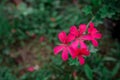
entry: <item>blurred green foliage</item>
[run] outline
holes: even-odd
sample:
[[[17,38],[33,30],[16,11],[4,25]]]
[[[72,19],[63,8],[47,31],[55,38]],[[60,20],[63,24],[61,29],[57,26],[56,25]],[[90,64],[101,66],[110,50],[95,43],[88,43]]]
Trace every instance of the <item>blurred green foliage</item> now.
[[[120,1],[118,0],[68,0],[70,1],[62,0],[64,1],[58,0],[21,0],[22,2],[16,4],[16,6],[14,1],[18,1],[16,0],[3,0],[5,1],[0,1],[0,52],[1,50],[0,59],[0,80],[18,80],[16,79],[23,80],[57,80],[55,79],[62,80],[87,80],[85,79],[92,80],[120,80],[120,76],[116,77],[120,69],[120,65],[118,59],[117,60],[113,57],[107,57],[109,56],[118,55],[117,57],[119,58],[119,51],[120,46],[118,45],[114,45],[119,47],[116,51],[112,50],[110,50],[110,54],[105,56],[99,54],[99,49],[95,49],[94,47],[90,45],[91,56],[85,59],[87,63],[83,66],[80,66],[78,61],[76,60],[69,59],[68,62],[62,62],[60,56],[54,56],[56,57],[50,56],[51,61],[48,66],[46,61],[46,64],[44,68],[40,70],[33,72],[34,73],[28,72],[24,72],[24,74],[19,76],[18,75],[19,70],[15,69],[13,69],[13,67],[17,68],[16,64],[10,56],[11,47],[13,47],[13,45],[18,44],[17,47],[22,46],[24,41],[28,39],[28,41],[33,39],[32,37],[36,35],[38,39],[41,36],[45,36],[47,39],[48,43],[56,44],[58,43],[57,36],[58,32],[62,30],[69,32],[69,27],[73,25],[77,25],[77,26],[81,23],[86,23],[86,25],[89,21],[93,21],[97,27],[100,24],[102,24],[104,19],[107,18],[114,20],[116,20],[120,19]],[[110,62],[112,65],[113,63],[112,69],[109,69]],[[76,73],[76,77],[73,77],[74,70]],[[107,64],[108,66],[105,65]]]
[[[78,25],[81,23],[88,23],[91,18],[94,17],[94,21],[96,25],[97,25],[103,22],[103,19],[106,18],[119,19],[119,12],[120,14],[119,6],[120,2],[118,0],[112,1],[114,0],[108,0],[104,1],[102,0],[96,1],[98,0],[93,0],[89,1],[89,0],[82,1],[82,0],[77,2],[77,4],[74,4],[73,2],[74,0],[69,2],[65,1],[55,0],[35,0],[37,1],[31,0],[26,0],[26,2],[22,2],[18,4],[20,5],[15,6],[14,4],[9,1],[5,0],[7,1],[2,1],[1,4],[2,4],[0,10],[1,10],[0,17],[0,40],[1,40],[0,44],[3,45],[7,46],[14,43],[18,40],[30,39],[30,36],[34,35],[34,34],[39,36],[44,35],[48,37],[49,37],[50,42],[52,40],[56,40],[56,35],[59,31],[63,30],[68,31],[69,27],[72,25]]]

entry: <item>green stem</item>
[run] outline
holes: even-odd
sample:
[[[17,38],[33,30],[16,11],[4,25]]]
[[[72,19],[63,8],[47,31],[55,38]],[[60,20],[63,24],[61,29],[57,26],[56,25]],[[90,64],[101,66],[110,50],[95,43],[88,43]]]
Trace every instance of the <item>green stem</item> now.
[[[88,27],[91,21],[92,22],[94,20],[95,16],[94,15],[88,23],[87,25],[87,29]]]

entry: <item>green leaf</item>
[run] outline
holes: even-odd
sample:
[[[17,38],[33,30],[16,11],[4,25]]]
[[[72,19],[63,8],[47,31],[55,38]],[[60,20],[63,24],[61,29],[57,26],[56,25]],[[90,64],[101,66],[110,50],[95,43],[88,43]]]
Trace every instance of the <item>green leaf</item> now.
[[[85,64],[84,67],[85,74],[89,80],[93,80],[93,75],[92,70],[88,64]]]
[[[34,12],[32,7],[26,7],[28,6],[24,3],[20,3],[22,4],[18,5],[18,7],[17,7],[20,12],[25,16]]]
[[[102,6],[104,7],[100,8],[100,12],[101,18],[107,18],[105,17],[112,18],[113,15],[115,15],[115,12],[111,10],[110,10],[108,6]]]
[[[90,6],[85,6],[82,10],[83,13],[85,13],[85,15],[91,14],[92,12],[92,7]]]
[[[102,0],[91,0],[91,1],[94,6],[98,6],[102,4]]]
[[[112,73],[112,77],[114,77],[116,75],[120,68],[120,63],[117,63],[115,67],[113,68]]]
[[[89,45],[91,46],[88,48],[90,48],[90,52],[93,53],[97,53],[98,49],[96,49],[93,45]]]
[[[116,59],[112,57],[106,56],[108,57],[104,57],[103,60],[106,61],[116,61]]]
[[[72,65],[76,65],[76,66],[80,65],[78,60],[76,59],[74,59],[70,58],[69,60],[69,64]]]
[[[60,56],[57,56],[57,58],[53,57],[51,57],[53,63],[57,65],[61,65],[63,61],[62,60]]]

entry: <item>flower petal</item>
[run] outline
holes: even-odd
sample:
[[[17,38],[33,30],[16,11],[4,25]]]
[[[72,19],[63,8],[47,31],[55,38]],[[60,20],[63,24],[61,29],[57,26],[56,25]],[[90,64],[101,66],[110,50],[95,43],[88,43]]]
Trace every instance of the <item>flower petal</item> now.
[[[80,64],[82,65],[86,62],[85,61],[84,57],[80,56],[78,58]]]
[[[63,47],[64,46],[58,45],[60,46],[56,46],[53,50],[55,55],[57,55],[61,50],[62,52]]]
[[[93,28],[94,27],[94,23],[92,22],[91,21],[89,25],[91,25],[89,26]]]
[[[88,33],[93,34],[94,34],[98,32],[99,31],[95,28],[93,23],[90,23],[90,27],[88,29]]]
[[[84,24],[82,24],[79,26],[80,34],[83,34],[86,30],[86,25]]]
[[[72,42],[70,46],[75,49],[76,48],[78,47],[79,41],[80,40],[74,40],[76,41]]]
[[[77,57],[76,52],[75,54],[75,49],[74,49],[71,47],[69,47],[68,50],[72,58],[73,59]]]
[[[73,36],[78,36],[78,34],[79,34],[77,29],[76,26],[71,26],[70,30],[70,34],[75,35]]]
[[[94,38],[92,36],[88,34],[88,35],[83,36],[83,40],[92,40]]]
[[[99,46],[98,45],[98,44],[97,40],[93,39],[92,42],[92,43],[94,46],[95,47]]]
[[[91,55],[90,54],[90,51],[86,48],[82,48],[81,51],[82,55],[87,56]]]
[[[33,66],[29,67],[26,69],[31,72],[33,72],[35,70]]]
[[[62,57],[63,61],[69,60],[68,59],[68,52],[66,48],[65,48],[62,53]]]
[[[59,33],[58,36],[59,40],[63,43],[65,43],[66,39],[67,35],[66,37],[66,32],[63,31]]]
[[[80,41],[80,48],[87,48],[87,45],[82,41]]]
[[[103,36],[102,35],[101,33],[97,33],[93,36],[97,39],[99,39]]]
[[[69,34],[67,38],[67,42],[70,42],[74,40],[75,38],[75,36],[71,34]]]

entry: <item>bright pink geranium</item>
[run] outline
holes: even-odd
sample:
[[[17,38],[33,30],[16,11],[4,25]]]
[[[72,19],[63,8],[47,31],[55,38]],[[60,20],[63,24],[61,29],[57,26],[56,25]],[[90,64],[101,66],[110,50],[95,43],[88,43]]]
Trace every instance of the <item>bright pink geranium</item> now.
[[[86,25],[85,24],[81,24],[79,27],[79,29],[76,28],[76,26],[72,26],[70,29],[70,34],[74,35],[76,38],[74,42],[72,44],[73,49],[74,48],[78,47],[79,43],[80,45],[80,47],[83,48],[87,48],[86,43],[85,45],[84,41],[89,39],[87,39],[88,37],[87,38],[85,34],[86,30]]]
[[[69,43],[73,40],[74,40],[75,37],[74,36],[70,34],[67,36],[65,32],[63,31],[59,33],[58,36],[59,39],[62,44],[59,45],[54,48],[54,52],[56,56],[59,52],[63,51],[62,52],[62,58],[65,62],[68,58],[68,51],[71,55],[72,57],[71,47],[70,49]]]
[[[70,34],[67,36],[65,32],[63,31],[58,34],[58,37],[60,41],[62,44],[59,45],[54,48],[54,52],[56,56],[59,52],[63,51],[62,52],[62,58],[65,62],[68,58],[68,53],[70,53],[70,54],[72,58],[72,59],[77,58],[78,58],[79,61],[82,66],[85,62],[84,56],[88,56],[90,53],[88,48],[86,44],[85,45],[85,41],[91,41],[92,43],[95,47],[98,46],[98,43],[96,39],[100,39],[102,36],[100,32],[95,28],[93,23],[91,22],[88,29],[87,28],[85,24],[81,24],[77,30],[77,27],[75,26],[70,27]]]
[[[75,56],[76,57],[77,57],[79,61],[79,62],[82,66],[85,62],[84,56],[89,56],[90,53],[88,49],[84,48],[77,48],[77,50],[76,48],[74,52]]]
[[[100,39],[102,36],[101,32],[100,34],[99,32],[94,26],[94,22],[93,24],[91,21],[90,26],[88,29],[88,34],[87,38],[92,41],[92,43],[96,48],[98,45],[98,43],[96,39]]]

